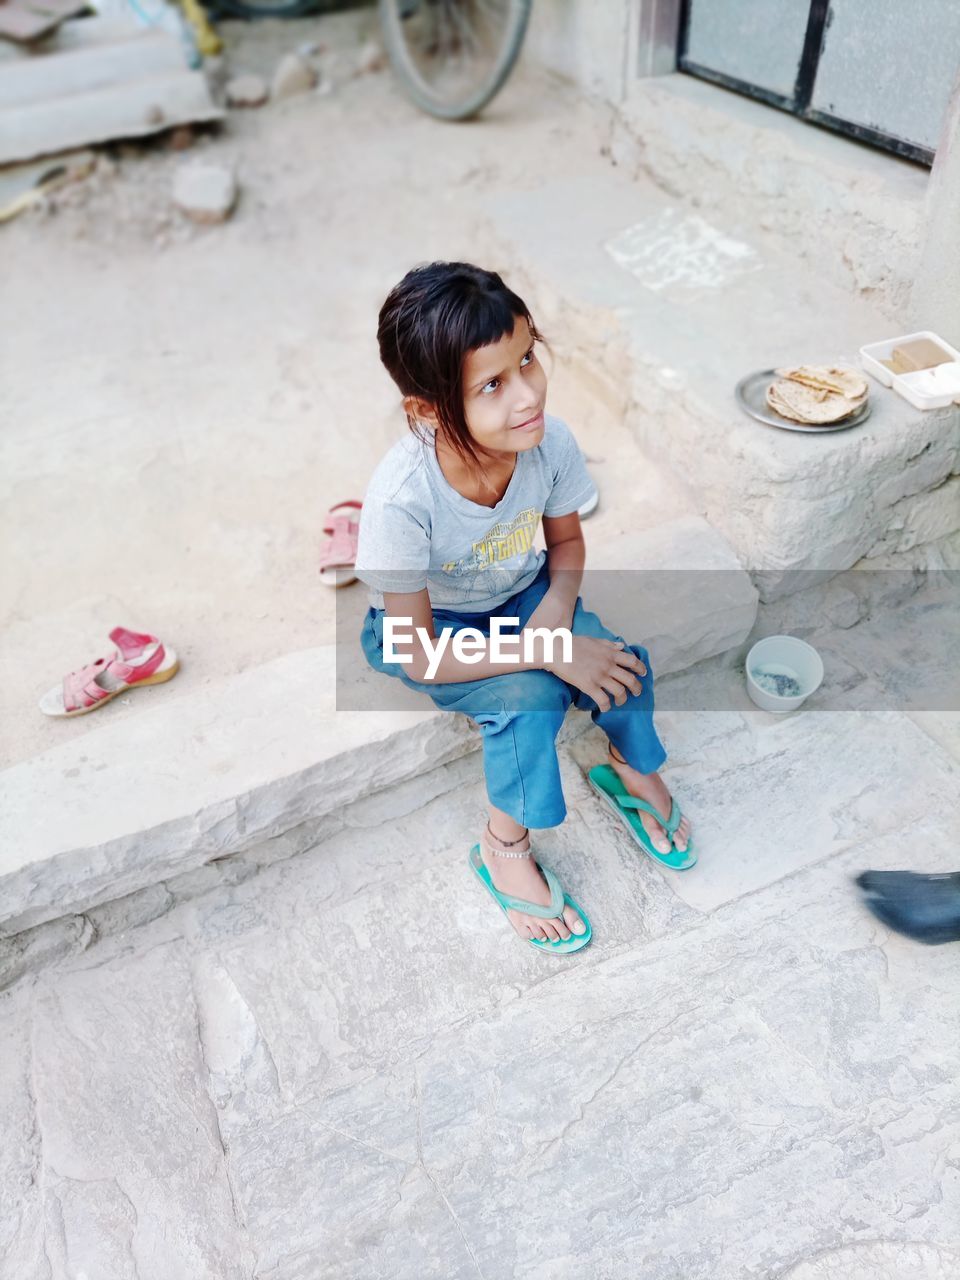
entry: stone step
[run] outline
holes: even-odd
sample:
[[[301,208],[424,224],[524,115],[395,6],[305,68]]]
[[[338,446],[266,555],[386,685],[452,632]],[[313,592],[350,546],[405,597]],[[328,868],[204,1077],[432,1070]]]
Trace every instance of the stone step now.
[[[960,408],[922,412],[871,380],[871,417],[859,427],[815,436],[768,427],[749,418],[733,399],[736,382],[752,370],[797,362],[858,364],[858,347],[896,332],[892,322],[866,300],[844,289],[737,217],[707,219],[650,182],[611,170],[607,177],[564,178],[492,199],[485,208],[509,269],[561,357],[583,365],[622,409],[645,456],[669,469],[686,487],[692,507],[723,534],[768,600],[807,585],[798,569],[836,573],[867,557],[900,552],[949,536],[960,524]]]
[[[293,654],[98,729],[3,772],[4,811],[0,823],[0,935],[10,935],[59,916],[81,912],[312,823],[343,806],[479,747],[479,732],[466,717],[438,712],[397,680],[388,680],[368,668],[356,646],[358,595],[343,610],[349,624],[338,630],[338,644]],[[701,519],[687,517],[605,543],[583,591],[612,627],[649,648],[657,674],[681,670],[743,642],[756,619],[757,595],[724,540]],[[671,574],[670,608],[664,609],[664,579],[631,571],[650,562],[665,568],[698,566],[704,572]],[[590,722],[585,714],[573,711],[564,730],[571,737]]]
[[[954,1225],[957,1195],[943,1199],[943,1165],[953,1140],[951,1063],[955,1045],[956,949],[923,950],[880,927],[858,902],[850,877],[867,867],[901,867],[921,850],[925,871],[955,870],[957,766],[902,716],[864,712],[773,719],[738,703],[728,713],[663,716],[668,784],[695,824],[700,861],[689,873],[667,873],[646,858],[589,789],[584,772],[603,757],[604,735],[593,728],[559,753],[569,816],[559,829],[535,833],[540,854],[590,916],[595,939],[582,954],[553,961],[521,942],[466,866],[486,799],[478,761],[461,757],[416,780],[409,806],[346,805],[335,834],[234,886],[220,884],[137,930],[102,939],[4,998],[0,1067],[0,1185],[20,1188],[8,1211],[7,1254],[28,1275],[45,1227],[52,1266],[96,1275],[285,1276],[486,1276],[603,1274],[614,1232],[624,1275],[739,1278],[756,1265],[750,1242],[765,1240],[764,1273],[782,1275],[796,1258],[822,1254],[824,1212],[855,1197],[854,1239],[895,1237],[905,1202],[935,1242]],[[825,1211],[794,1194],[813,1168]]]
[[[375,790],[412,776],[473,749],[473,736],[466,721],[417,708],[379,716],[336,711],[334,644],[286,656],[99,729],[6,770],[0,776],[4,801],[0,829],[0,933],[7,935],[71,912],[79,912],[287,832]]]

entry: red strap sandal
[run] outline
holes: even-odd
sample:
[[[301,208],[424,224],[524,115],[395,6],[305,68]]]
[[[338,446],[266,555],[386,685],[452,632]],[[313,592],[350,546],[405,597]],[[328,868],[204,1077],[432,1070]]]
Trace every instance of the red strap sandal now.
[[[357,581],[357,574],[353,571],[356,562],[359,530],[359,517],[349,509],[361,510],[362,502],[355,500],[344,500],[330,509],[323,531],[331,535],[320,550],[319,571],[322,583],[331,587],[341,587]]]
[[[62,683],[48,691],[39,702],[40,710],[50,716],[61,718],[89,713],[132,687],[166,682],[174,676],[180,667],[176,652],[163,644],[157,637],[147,633],[138,633],[117,626],[109,634],[116,647],[113,658],[101,657],[64,677]]]

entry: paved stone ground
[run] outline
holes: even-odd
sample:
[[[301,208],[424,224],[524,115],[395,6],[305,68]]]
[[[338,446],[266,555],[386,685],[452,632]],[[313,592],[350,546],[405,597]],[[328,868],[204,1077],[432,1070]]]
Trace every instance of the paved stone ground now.
[[[560,747],[569,819],[558,829],[535,833],[540,854],[590,914],[595,940],[581,955],[551,961],[520,942],[465,865],[485,797],[476,753],[334,815],[305,853],[285,858],[283,846],[206,867],[132,898],[38,931],[25,971],[0,998],[0,1275],[5,1280],[314,1280],[321,1277],[599,1278],[857,1280],[955,1278],[960,1267],[960,1103],[957,1092],[959,947],[922,948],[888,933],[861,908],[849,878],[865,866],[957,867],[957,758],[903,712],[863,710],[877,690],[836,661],[830,667],[830,708],[774,719],[744,701],[735,658],[726,655],[663,682],[659,727],[671,754],[666,777],[696,823],[701,863],[686,875],[668,875],[644,858],[588,788],[583,771],[603,757],[603,737],[592,726]],[[717,695],[726,689],[726,710],[684,710]]]
[[[960,1274],[960,1118],[956,1005],[960,948],[921,949],[889,934],[859,907],[849,877],[866,865],[951,870],[957,866],[957,714],[901,711],[882,701],[891,667],[882,618],[859,633],[859,667],[836,635],[818,637],[834,699],[782,721],[760,714],[743,698],[734,654],[665,682],[660,728],[671,754],[667,778],[697,825],[699,867],[670,878],[641,855],[583,782],[604,744],[592,730],[562,748],[569,821],[536,837],[541,855],[589,912],[596,940],[583,954],[553,962],[519,941],[465,866],[485,799],[476,754],[360,803],[321,827],[44,928],[0,955],[11,984],[0,996],[0,1274],[4,1280],[300,1280],[396,1277],[640,1280],[928,1280]],[[334,424],[357,417],[356,342],[368,374],[371,307],[411,258],[472,248],[478,199],[554,172],[607,170],[608,123],[541,79],[521,75],[508,90],[523,110],[470,126],[476,153],[437,147],[450,134],[402,104],[385,77],[367,77],[281,115],[253,114],[213,149],[228,157],[246,149],[245,201],[231,226],[148,255],[109,219],[62,210],[59,236],[15,225],[13,310],[53,281],[78,376],[44,380],[51,333],[21,325],[21,442],[61,499],[48,441],[65,439],[65,404],[101,406],[72,417],[81,453],[104,424],[141,424],[108,461],[151,480],[152,503],[180,504],[176,533],[151,547],[150,604],[165,582],[187,656],[213,626],[270,657],[270,635],[234,624],[208,588],[223,557],[236,561],[238,526],[255,585],[284,563],[310,566],[311,522],[290,533],[249,524],[260,493],[235,482],[297,485],[302,510],[316,509],[317,467],[339,496],[395,434],[387,388],[364,390],[373,426],[355,462],[331,435],[316,442],[318,402]],[[51,646],[101,615],[104,598],[34,600],[32,580],[18,589],[15,632],[51,671],[67,663]],[[143,548],[133,543],[138,574],[122,581],[116,530],[144,498],[131,486],[120,518],[84,524],[88,562],[110,552],[114,598],[140,608]],[[396,236],[346,252],[335,234],[370,208],[371,176],[393,183]],[[273,602],[284,653],[294,632],[316,643],[317,607],[299,567]],[[584,444],[618,460],[629,443],[571,379],[559,403],[584,402]],[[633,469],[607,462],[595,531],[606,518],[638,520]],[[18,537],[50,544],[30,513],[54,509],[23,487],[9,513]],[[253,325],[243,261],[273,245]],[[220,496],[215,539],[192,538],[196,494]],[[902,636],[905,674],[927,623],[915,609]],[[154,299],[150,323],[109,302],[132,292]],[[89,466],[71,468],[70,500],[89,510]],[[314,233],[344,265],[333,293],[326,259],[311,257]],[[428,168],[427,199],[404,180],[411,155]],[[146,413],[141,389],[175,388],[191,419],[155,394]],[[223,480],[221,434],[229,433],[240,467]],[[287,428],[285,451],[262,448],[280,413]],[[354,156],[354,184],[338,183],[346,137]],[[119,318],[105,329],[85,323],[89,306]],[[204,566],[184,579],[183,546]],[[318,316],[318,279],[336,304]]]

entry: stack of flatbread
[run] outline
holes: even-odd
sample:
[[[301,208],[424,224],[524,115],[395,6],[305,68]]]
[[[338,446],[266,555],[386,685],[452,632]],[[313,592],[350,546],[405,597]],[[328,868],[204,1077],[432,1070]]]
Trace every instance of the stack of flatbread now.
[[[793,368],[777,369],[778,379],[767,388],[766,401],[770,408],[783,417],[810,425],[824,425],[841,420],[859,409],[867,399],[868,389],[866,379],[854,370],[848,368],[819,366],[801,366]]]

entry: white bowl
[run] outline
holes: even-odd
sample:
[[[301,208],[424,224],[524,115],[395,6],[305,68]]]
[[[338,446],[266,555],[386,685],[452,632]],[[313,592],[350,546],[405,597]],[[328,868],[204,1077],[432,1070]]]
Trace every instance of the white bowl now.
[[[822,683],[824,672],[823,662],[815,648],[799,638],[783,635],[762,638],[751,647],[746,660],[746,682],[749,696],[758,707],[774,714],[788,713],[798,708]],[[800,686],[800,694],[792,696],[779,696],[760,687],[753,678],[756,671],[793,676]]]

